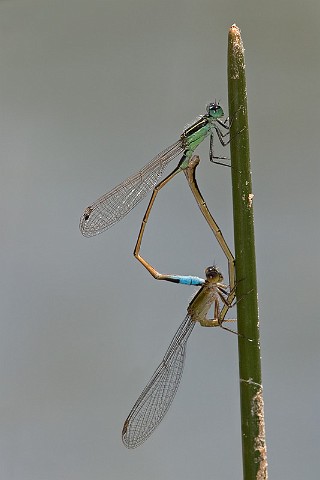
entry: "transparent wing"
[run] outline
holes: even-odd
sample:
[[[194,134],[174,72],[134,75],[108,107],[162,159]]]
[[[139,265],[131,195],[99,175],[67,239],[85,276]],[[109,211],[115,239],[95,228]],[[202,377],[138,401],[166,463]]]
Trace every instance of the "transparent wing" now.
[[[134,174],[100,198],[90,206],[86,208],[80,220],[80,230],[83,235],[88,237],[96,235],[107,229],[120,220],[126,215],[145,197],[148,192],[154,188],[168,163],[184,151],[181,140],[180,140],[160,153],[138,172]]]
[[[159,424],[168,410],[172,402],[178,388],[182,375],[186,353],[186,343],[195,323],[188,314],[174,336],[166,353],[161,363],[156,370],[147,385],[142,392],[131,411],[124,424],[122,432],[122,440],[126,447],[131,448],[137,447],[145,441]]]

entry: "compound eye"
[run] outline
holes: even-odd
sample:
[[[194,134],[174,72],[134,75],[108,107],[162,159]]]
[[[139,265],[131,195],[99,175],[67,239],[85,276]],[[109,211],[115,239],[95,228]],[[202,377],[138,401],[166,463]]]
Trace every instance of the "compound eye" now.
[[[207,113],[210,117],[215,118],[219,118],[223,116],[224,114],[222,107],[217,103],[215,101],[214,103],[210,103],[207,107]]]
[[[210,266],[206,268],[205,273],[207,278],[211,278],[216,276],[218,272],[215,266]]]
[[[213,266],[210,266],[206,268],[205,273],[207,279],[213,280],[216,282],[221,282],[223,279],[223,277],[221,273],[217,267]]]

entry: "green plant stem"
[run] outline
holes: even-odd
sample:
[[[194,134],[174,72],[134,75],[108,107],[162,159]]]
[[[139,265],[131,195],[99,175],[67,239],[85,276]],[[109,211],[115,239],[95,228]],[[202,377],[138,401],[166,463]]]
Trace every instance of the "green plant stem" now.
[[[268,479],[264,420],[263,393],[261,375],[260,341],[259,328],[255,253],[254,230],[253,202],[249,148],[249,135],[247,111],[247,93],[246,88],[244,50],[240,32],[237,26],[233,25],[229,30],[228,47],[228,76],[229,116],[232,120],[231,135],[231,150],[233,199],[236,279],[237,313],[238,330],[241,335],[238,339],[242,440],[243,462],[243,476],[244,480],[263,479]]]

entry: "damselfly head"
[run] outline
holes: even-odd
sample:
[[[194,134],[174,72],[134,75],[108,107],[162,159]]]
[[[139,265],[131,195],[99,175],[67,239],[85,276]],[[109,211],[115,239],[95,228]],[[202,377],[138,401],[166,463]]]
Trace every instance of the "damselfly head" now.
[[[223,276],[222,274],[217,267],[213,266],[208,266],[205,271],[206,279],[209,280],[216,282],[214,283],[219,283],[223,281]]]
[[[222,108],[215,100],[215,102],[208,104],[206,108],[208,116],[214,119],[218,119],[224,116],[224,113]]]

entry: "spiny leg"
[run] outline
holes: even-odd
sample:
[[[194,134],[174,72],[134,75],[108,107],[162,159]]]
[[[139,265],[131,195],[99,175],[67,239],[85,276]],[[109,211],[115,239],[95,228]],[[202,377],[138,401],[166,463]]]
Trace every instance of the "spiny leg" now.
[[[226,313],[230,308],[234,306],[234,303],[230,299],[230,293],[226,299],[224,293],[224,289],[221,289],[219,285],[217,294],[219,298],[216,298],[214,302],[214,318],[208,319],[205,315],[197,319],[202,327],[208,327],[219,327],[218,326],[227,331],[237,335],[242,336],[237,332],[223,325],[226,322],[232,322],[236,320],[232,319],[226,319],[222,318],[222,314],[223,308],[221,311],[220,308],[219,297],[221,301],[222,300],[226,308]]]
[[[214,149],[213,140],[214,138],[212,134],[211,133],[210,137],[209,158],[211,162],[220,164],[222,162],[215,162],[215,160],[229,160],[229,158],[225,156],[215,156],[214,153]],[[219,138],[219,140],[223,146],[225,146],[230,142],[225,143],[223,139],[219,137],[218,131],[217,133]],[[222,136],[222,134],[219,129],[219,131],[221,136]],[[228,134],[227,132],[226,136]],[[228,166],[230,165],[225,165]]]
[[[229,116],[223,121],[216,119],[216,124],[213,124],[213,127],[215,130],[219,140],[222,146],[227,146],[233,138],[234,138],[244,130],[243,128],[233,136],[226,141],[223,139],[229,135],[230,135],[230,131],[234,120],[237,114],[242,108],[242,106],[240,106],[233,115],[229,122]],[[214,155],[213,140],[213,133],[211,133],[210,138],[210,144],[209,157],[211,162],[228,166],[230,166],[221,162],[217,162],[214,160],[229,160],[229,158],[224,156],[218,156]],[[219,126],[227,130],[224,134]]]
[[[209,158],[212,163],[214,163],[230,167],[230,165],[226,163],[218,162],[215,160],[226,160],[230,161],[229,157],[223,156],[218,156],[214,155],[214,144],[213,146],[214,137],[212,133],[210,136]],[[232,137],[230,138],[226,141],[223,140],[223,137],[227,136],[230,132],[225,133],[227,134],[222,134],[221,130],[215,125],[212,127],[214,128],[216,132],[220,142],[224,147],[228,145],[232,139],[234,139],[238,134],[242,133],[244,129],[242,129]]]

